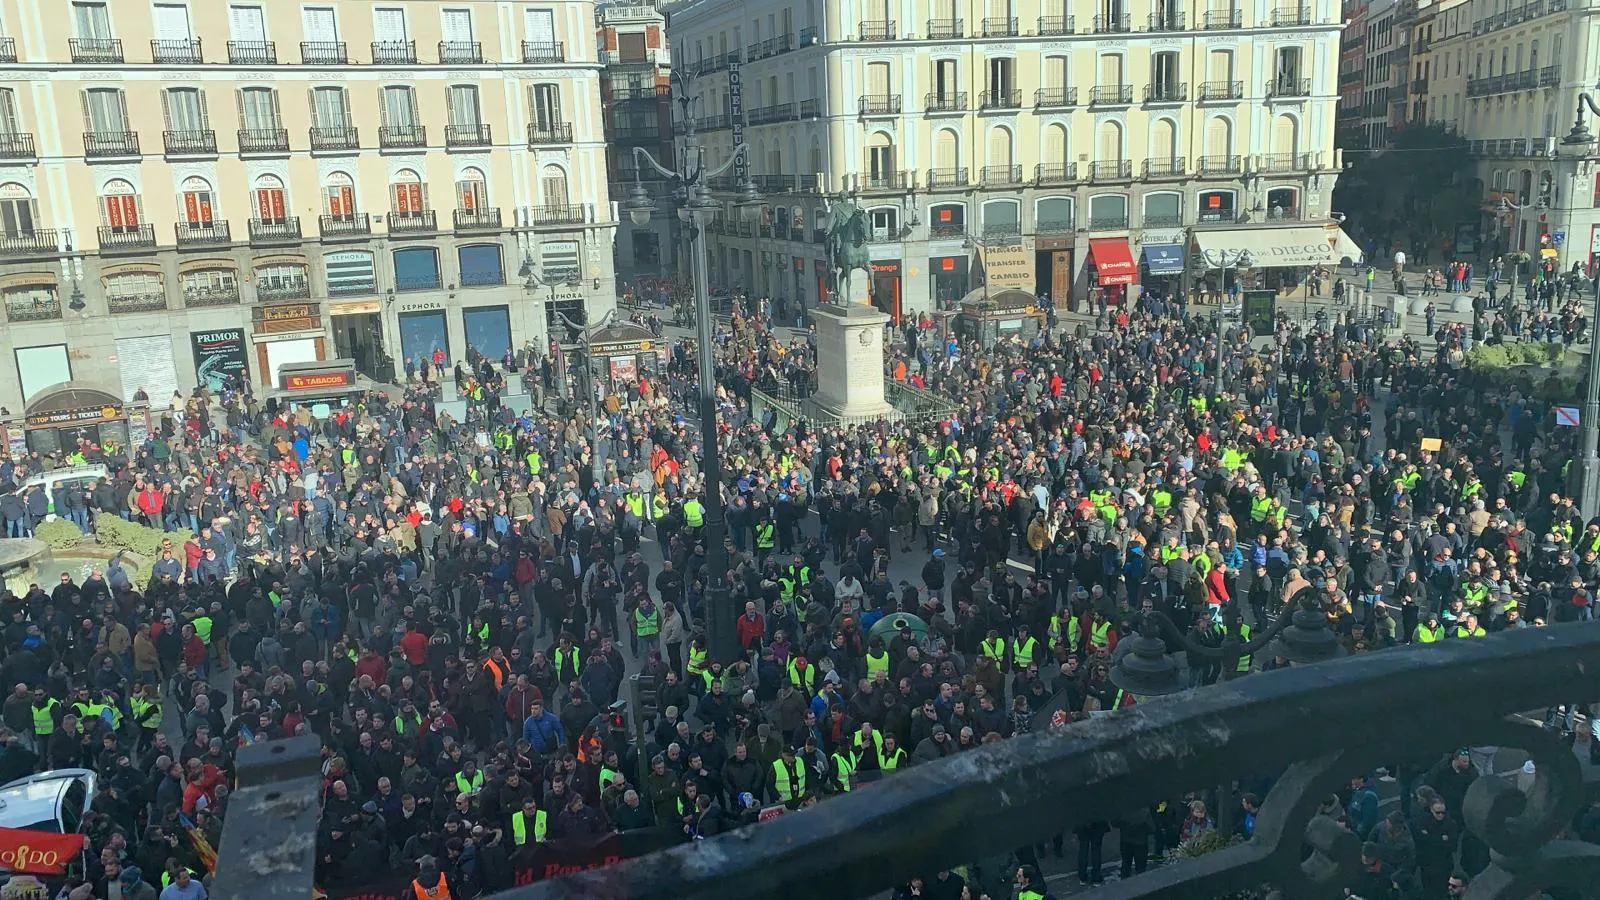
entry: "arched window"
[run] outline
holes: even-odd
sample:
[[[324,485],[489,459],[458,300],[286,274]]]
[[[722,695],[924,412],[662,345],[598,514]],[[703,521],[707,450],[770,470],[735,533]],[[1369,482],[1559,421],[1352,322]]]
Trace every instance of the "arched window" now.
[[[545,166],[541,174],[541,185],[543,204],[547,207],[565,207],[569,205],[569,197],[566,173],[562,168],[556,165],[551,164]]]
[[[33,197],[23,185],[15,183],[0,184],[0,225],[6,237],[17,237],[35,234],[35,209]]]
[[[1039,199],[1036,205],[1034,231],[1039,234],[1058,234],[1073,232],[1075,225],[1075,212],[1073,199],[1069,197]]]
[[[391,207],[392,215],[405,218],[421,218],[426,210],[425,186],[417,172],[411,169],[403,169],[397,172],[391,185]]]
[[[185,179],[181,186],[181,200],[183,223],[193,228],[208,228],[214,224],[215,210],[215,197],[210,183],[204,178],[195,176]]]
[[[262,175],[257,178],[255,186],[255,195],[256,217],[261,224],[281,225],[286,223],[286,206],[283,182],[274,175]]]
[[[1174,228],[1182,225],[1181,202],[1181,194],[1173,192],[1146,193],[1143,198],[1142,228]]]
[[[991,129],[988,136],[987,163],[981,175],[981,182],[991,184],[1008,184],[1020,181],[1020,173],[1013,172],[1013,136],[1011,131],[1004,127],[996,127]]]
[[[930,210],[930,236],[934,238],[955,238],[965,234],[965,205],[958,203],[948,203],[935,206]]]
[[[1268,215],[1269,219],[1295,219],[1299,217],[1299,192],[1297,188],[1291,187],[1274,187],[1268,191],[1267,198]]]
[[[1272,138],[1274,155],[1291,160],[1298,152],[1298,122],[1290,115],[1279,115],[1274,120]]]
[[[1233,221],[1236,217],[1235,192],[1230,190],[1203,191],[1199,196],[1198,220],[1202,222],[1220,222]]]
[[[995,200],[984,203],[982,209],[982,235],[986,239],[1020,236],[1020,203],[1014,200]]]
[[[484,173],[476,167],[467,167],[462,171],[456,184],[457,196],[457,209],[472,213],[488,206],[486,185]]]
[[[327,213],[333,220],[347,222],[353,220],[357,210],[353,179],[345,172],[336,171],[329,174],[324,190]]]
[[[895,183],[896,176],[894,147],[890,136],[882,132],[874,132],[869,139],[866,180],[868,187],[881,188],[891,188],[900,186]]]
[[[935,137],[934,151],[935,167],[942,171],[952,173],[960,166],[960,159],[959,138],[955,130],[946,128],[938,131]]]
[[[1043,163],[1047,166],[1052,167],[1051,172],[1061,169],[1064,176],[1064,166],[1069,161],[1070,139],[1066,126],[1058,123],[1053,123],[1046,126],[1044,133],[1043,150]]]
[[[1232,145],[1232,124],[1227,118],[1214,117],[1207,123],[1206,146],[1206,155],[1201,158],[1200,170],[1203,174],[1209,172],[1225,172],[1232,171],[1230,160]]]
[[[895,240],[899,239],[899,208],[891,206],[873,207],[869,212],[869,220],[871,228],[871,239],[878,242]]]
[[[1159,118],[1152,122],[1150,128],[1150,136],[1149,159],[1153,162],[1166,164],[1170,167],[1179,168],[1174,165],[1179,155],[1178,150],[1177,128],[1173,119]],[[1181,174],[1181,172],[1175,172],[1171,174]]]
[[[1123,194],[1101,194],[1090,197],[1089,230],[1120,230],[1128,227],[1128,197]]]
[[[101,210],[102,224],[113,234],[138,233],[142,215],[141,204],[132,184],[122,179],[111,179],[102,187]]]
[[[1097,135],[1096,150],[1098,162],[1111,164],[1118,163],[1123,160],[1123,132],[1120,123],[1113,121],[1105,121],[1100,124]]]

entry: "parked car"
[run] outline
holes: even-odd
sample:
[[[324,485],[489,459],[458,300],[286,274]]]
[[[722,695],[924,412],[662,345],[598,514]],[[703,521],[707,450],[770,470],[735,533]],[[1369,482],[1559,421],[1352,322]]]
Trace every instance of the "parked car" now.
[[[0,786],[0,827],[24,829],[65,834],[81,831],[96,792],[97,776],[91,769],[67,768],[38,773]]]

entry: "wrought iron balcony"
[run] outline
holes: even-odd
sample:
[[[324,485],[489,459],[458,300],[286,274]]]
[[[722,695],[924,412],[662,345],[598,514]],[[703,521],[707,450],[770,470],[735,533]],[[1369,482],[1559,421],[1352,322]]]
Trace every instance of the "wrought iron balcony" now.
[[[34,134],[26,132],[0,132],[0,159],[28,159],[37,157]]]
[[[1013,89],[1011,90],[993,90],[980,92],[979,108],[985,110],[1010,109],[1020,109],[1022,95],[1020,90]]]
[[[1311,168],[1309,152],[1299,154],[1266,154],[1259,157],[1258,171],[1265,173],[1278,173],[1300,171],[1309,171]]]
[[[894,115],[902,113],[902,94],[893,94],[861,95],[858,100],[858,108],[860,115],[867,116]]]
[[[407,212],[389,212],[386,216],[386,223],[389,233],[426,233],[438,231],[436,212],[432,209]]]
[[[302,279],[274,284],[258,282],[256,288],[257,299],[263,302],[275,302],[308,299],[311,295],[310,285],[308,281]]]
[[[218,152],[214,130],[205,129],[193,131],[163,131],[163,141],[166,154],[170,156],[177,155],[214,155]]]
[[[273,65],[277,63],[276,46],[274,41],[230,41],[226,44],[230,63],[236,65]]]
[[[157,39],[151,41],[151,50],[152,62],[156,64],[179,65],[199,65],[203,63],[202,41],[196,37],[185,39]]]
[[[356,126],[337,126],[335,127],[314,127],[309,130],[311,151],[350,151],[359,149],[359,132]]]
[[[88,64],[122,64],[124,60],[123,42],[119,39],[72,38],[68,41],[70,58],[73,63]]]
[[[813,26],[808,26],[801,29],[799,33],[799,47],[805,47],[810,46],[818,43],[817,29]]]
[[[586,220],[586,208],[580,204],[566,204],[568,205],[536,206],[524,208],[526,225],[533,228],[584,224]]]
[[[1035,168],[1035,182],[1040,185],[1072,183],[1078,181],[1077,170],[1077,163],[1067,163],[1037,164]]]
[[[1266,97],[1295,98],[1309,97],[1311,93],[1311,78],[1278,77],[1269,81],[1266,86]]]
[[[58,320],[62,318],[62,306],[58,297],[29,296],[31,297],[7,297],[5,301],[6,317],[8,321],[15,322]],[[3,244],[0,244],[0,252],[4,252]]]
[[[1041,16],[1037,23],[1037,33],[1042,36],[1066,35],[1075,33],[1075,16],[1069,15],[1065,16]]]
[[[1175,32],[1187,30],[1185,12],[1170,9],[1149,14],[1148,19],[1147,30],[1151,32]]]
[[[247,128],[237,130],[238,147],[241,153],[281,153],[290,151],[288,132],[285,128]]]
[[[1074,87],[1048,87],[1035,90],[1035,108],[1069,107],[1076,106],[1078,102],[1078,89]]]
[[[1021,165],[984,166],[980,169],[979,180],[981,185],[988,186],[1006,186],[1023,184],[1022,169]]]
[[[1182,223],[1182,216],[1170,214],[1147,214],[1142,216],[1142,227],[1146,229],[1163,229],[1180,227]]]
[[[197,308],[214,307],[239,303],[240,297],[237,285],[225,287],[184,289],[184,307],[189,308]]]
[[[324,238],[366,236],[371,234],[371,223],[369,213],[353,213],[338,215],[320,215],[318,221],[319,231]]]
[[[969,171],[966,167],[957,167],[953,168],[933,168],[928,170],[926,186],[931,189],[950,188],[964,188],[970,184]]]
[[[751,108],[746,111],[746,125],[752,125],[770,124],[791,121],[795,116],[795,103],[789,102]]]
[[[85,154],[87,158],[130,157],[141,155],[140,145],[138,133],[133,131],[109,131],[105,132],[84,132]]]
[[[1312,24],[1313,18],[1310,6],[1292,6],[1290,7],[1280,7],[1273,10],[1271,19],[1273,27],[1285,27],[1306,26]]]
[[[534,42],[524,41],[522,45],[522,60],[524,64],[537,64],[564,63],[566,59],[564,42]]]
[[[1090,104],[1094,106],[1123,105],[1131,105],[1133,98],[1133,87],[1129,85],[1121,85],[1117,86],[1092,86],[1090,96]]]
[[[445,141],[447,147],[486,147],[492,145],[492,130],[490,125],[485,123],[468,123],[464,124],[447,124],[445,130]]]
[[[415,41],[373,41],[371,45],[372,61],[373,65],[415,65],[417,61],[416,45]]]
[[[453,211],[453,223],[456,231],[475,231],[498,230],[502,228],[502,216],[500,208],[472,209],[464,209],[458,208]]]
[[[537,122],[529,122],[527,137],[529,146],[564,144],[573,143],[571,122],[550,122],[542,125]]]
[[[964,20],[957,18],[950,18],[946,19],[928,19],[926,29],[926,37],[930,39],[941,39],[960,38],[964,36]]]
[[[149,293],[133,294],[107,295],[106,300],[109,313],[118,314],[163,311],[167,309],[167,298],[165,292],[158,291]]]
[[[270,219],[255,218],[249,219],[248,228],[250,242],[259,244],[298,242],[302,237],[300,221],[297,215]]]
[[[797,180],[793,174],[764,174],[751,176],[752,181],[760,192],[771,195],[787,194],[796,190]]]
[[[156,245],[154,226],[150,224],[140,224],[131,226],[99,226],[97,234],[98,245],[101,252],[106,252],[153,249]]]
[[[966,111],[968,107],[967,91],[948,91],[943,93],[931,92],[925,95],[925,111],[929,113],[939,113],[962,112]]]
[[[1559,66],[1548,66],[1539,70],[1539,76],[1538,83],[1540,87],[1557,86],[1561,83],[1560,70]]]
[[[379,143],[381,148],[419,148],[427,146],[426,126],[412,124],[406,125],[393,125],[379,126]]]
[[[1236,29],[1242,27],[1242,11],[1236,10],[1207,11],[1204,15],[1204,28],[1208,30],[1227,29]]]
[[[983,37],[1009,37],[1018,35],[1018,21],[1016,17],[1005,18],[1001,17],[991,18],[985,17],[981,22],[981,32]]]
[[[860,190],[865,191],[896,191],[908,189],[912,182],[911,172],[906,171],[882,171],[875,173],[867,173],[860,176]]]
[[[896,22],[892,20],[869,20],[858,23],[858,40],[865,42],[880,42],[896,40]]]
[[[1226,175],[1238,174],[1242,172],[1242,157],[1238,155],[1204,155],[1197,158],[1197,172],[1203,176]]]
[[[17,57],[15,39],[11,37],[0,37],[0,64],[13,64],[17,62]]]
[[[1198,102],[1235,101],[1243,99],[1244,90],[1242,81],[1209,81],[1200,84],[1197,97]]]
[[[232,243],[230,223],[225,221],[206,223],[194,223],[180,222],[175,227],[176,242],[179,247],[228,245]]]
[[[1103,231],[1126,230],[1129,226],[1129,218],[1127,212],[1119,214],[1112,214],[1090,217],[1087,225],[1089,231]]]
[[[1094,16],[1093,31],[1097,34],[1120,33],[1127,33],[1131,31],[1131,16],[1126,13],[1109,15],[1098,15]]]
[[[51,228],[8,233],[0,232],[0,256],[24,256],[57,253],[61,245],[61,231]]]
[[[1148,179],[1183,177],[1186,173],[1186,159],[1182,157],[1174,157],[1169,159],[1146,159],[1143,164],[1143,176]]]
[[[300,42],[301,63],[305,65],[347,65],[349,60],[346,41],[312,41],[314,42]]]
[[[799,101],[798,106],[798,115],[800,119],[814,119],[820,117],[820,102],[816,99],[808,99]]]
[[[1036,219],[1034,229],[1034,234],[1069,234],[1075,230],[1075,219],[1071,217],[1050,216]]]
[[[967,232],[963,222],[932,222],[928,227],[930,239],[947,239],[963,237]]]
[[[1022,233],[1020,223],[1013,221],[985,222],[981,230],[981,239],[986,243],[992,243],[1001,245],[1017,243]]]
[[[1143,95],[1146,104],[1175,103],[1187,102],[1188,98],[1187,82],[1166,82],[1145,85]]]
[[[1101,182],[1123,180],[1132,180],[1132,163],[1128,160],[1122,161],[1097,161],[1089,163],[1089,181],[1094,182]]]
[[[484,62],[481,42],[471,41],[441,41],[438,45],[438,60],[440,65],[478,65]]]

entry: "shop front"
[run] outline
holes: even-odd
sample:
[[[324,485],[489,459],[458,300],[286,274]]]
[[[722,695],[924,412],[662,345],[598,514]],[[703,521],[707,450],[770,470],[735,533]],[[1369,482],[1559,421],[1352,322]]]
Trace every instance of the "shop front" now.
[[[1091,269],[1091,298],[1099,298],[1099,305],[1112,306],[1123,304],[1127,300],[1129,286],[1136,282],[1137,268],[1127,239],[1122,237],[1089,240],[1089,265]]]
[[[648,329],[629,323],[615,323],[592,334],[589,349],[592,371],[599,377],[607,395],[624,393],[642,378],[654,379],[662,369],[662,355],[666,348]]]
[[[1330,224],[1325,226],[1266,226],[1255,228],[1194,231],[1191,251],[1196,271],[1221,272],[1220,286],[1231,272],[1240,290],[1272,290],[1284,292],[1306,285],[1306,277],[1314,266],[1336,266],[1342,258],[1360,251],[1338,225]]]
[[[329,303],[328,309],[336,357],[354,359],[357,370],[379,381],[394,381],[393,359],[386,353],[381,314],[381,302],[375,298]]]
[[[343,407],[362,391],[357,382],[355,362],[349,358],[332,360],[286,363],[278,369],[277,382],[268,394],[268,408],[307,406],[318,419],[328,416],[330,411]]]
[[[1051,235],[1035,237],[1035,279],[1034,292],[1042,302],[1047,302],[1058,310],[1070,308],[1072,304],[1072,285],[1074,277],[1073,237],[1069,235]]]
[[[873,306],[890,317],[897,325],[901,319],[902,265],[900,259],[876,260],[869,263],[871,279],[871,294]]]
[[[1141,294],[1155,293],[1168,298],[1176,296],[1181,289],[1181,278],[1184,268],[1184,253],[1181,245],[1174,243],[1147,243],[1142,246]]]
[[[129,413],[119,395],[85,382],[66,381],[47,388],[32,397],[26,407],[22,431],[26,450],[53,455],[69,454],[87,442],[102,447],[108,444],[124,448],[130,447],[130,437],[137,437],[142,444],[147,433],[146,423],[141,421],[138,428],[130,430]],[[9,443],[15,443],[16,430],[8,426]]]
[[[936,311],[955,311],[958,303],[967,293],[970,286],[970,261],[967,255],[937,256],[929,258],[928,265],[931,275],[929,282],[932,309]]]
[[[285,366],[301,363],[313,363],[325,359],[326,351],[320,305],[314,301],[259,305],[252,310],[252,338],[255,345],[260,376],[264,384],[275,387],[280,381],[279,371]]]

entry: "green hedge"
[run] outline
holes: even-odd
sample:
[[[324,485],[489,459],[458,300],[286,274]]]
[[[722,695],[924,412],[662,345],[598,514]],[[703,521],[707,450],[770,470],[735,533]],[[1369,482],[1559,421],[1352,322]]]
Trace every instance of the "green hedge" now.
[[[1567,348],[1563,343],[1554,342],[1508,342],[1494,345],[1480,344],[1467,353],[1466,360],[1468,368],[1483,371],[1523,365],[1556,366],[1562,364]]]
[[[167,532],[126,521],[117,516],[106,514],[99,517],[96,523],[96,538],[103,548],[128,551],[148,561],[158,558],[162,541],[170,538],[176,551],[193,536],[186,527],[172,532]]]
[[[83,537],[83,533],[73,521],[59,517],[54,520],[39,523],[35,528],[35,537],[45,542],[51,550],[64,550],[74,548]]]

